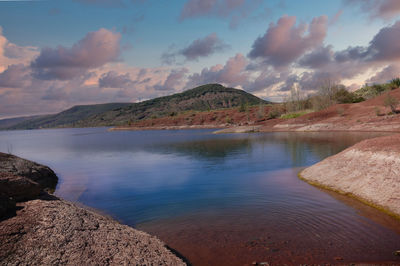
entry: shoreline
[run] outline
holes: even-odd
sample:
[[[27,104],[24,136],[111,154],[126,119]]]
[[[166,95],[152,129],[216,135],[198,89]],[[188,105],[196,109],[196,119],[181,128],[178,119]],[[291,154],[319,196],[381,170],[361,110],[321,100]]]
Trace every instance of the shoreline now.
[[[400,214],[397,214],[393,212],[385,207],[374,203],[368,200],[362,198],[350,192],[346,192],[338,189],[333,188],[335,187],[328,186],[318,182],[308,180],[301,175],[302,170],[300,171],[299,171],[297,175],[299,179],[309,184],[310,185],[320,189],[329,191],[348,197],[356,200],[361,203],[374,208],[394,218],[399,221],[400,221]]]
[[[335,155],[329,157],[311,166],[304,169],[298,173],[298,177],[311,185],[332,191],[356,199],[361,202],[377,209],[399,220],[400,218],[400,134],[393,134],[388,136],[373,138],[362,141],[354,145]]]
[[[183,125],[179,126],[164,126],[134,127],[112,127],[107,130],[107,131],[111,132],[112,131],[137,131],[158,130],[177,130],[198,129],[218,129],[225,128],[228,126],[224,125]]]
[[[70,202],[47,193],[54,190],[58,180],[54,172],[48,167],[8,154],[0,153],[0,241],[3,245],[0,251],[0,261],[8,265],[30,264],[63,265],[80,265],[83,261],[87,264],[104,265],[136,264],[143,265],[187,265],[188,261],[176,251],[170,248],[158,238],[129,226],[120,223],[111,217],[84,205]]]

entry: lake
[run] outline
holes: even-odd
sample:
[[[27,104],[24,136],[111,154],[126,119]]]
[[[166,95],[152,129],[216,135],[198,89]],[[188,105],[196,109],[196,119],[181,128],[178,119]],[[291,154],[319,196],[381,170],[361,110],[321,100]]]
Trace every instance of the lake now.
[[[297,174],[300,170],[342,150],[363,139],[374,137],[378,133],[267,133],[214,135],[212,130],[116,131],[108,132],[106,128],[86,128],[82,129],[58,129],[23,131],[0,131],[0,151],[9,152],[51,167],[60,178],[55,194],[66,199],[84,204],[107,214],[124,223],[157,236],[195,265],[237,265],[250,264],[254,261],[267,262],[271,265],[308,263],[385,262],[400,263],[400,258],[393,255],[393,251],[400,249],[400,222],[389,216],[350,198],[316,188],[298,179]]]

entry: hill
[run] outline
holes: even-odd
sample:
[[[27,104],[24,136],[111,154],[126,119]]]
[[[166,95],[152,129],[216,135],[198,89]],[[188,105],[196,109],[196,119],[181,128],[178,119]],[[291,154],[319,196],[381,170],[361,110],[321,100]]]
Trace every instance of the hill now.
[[[14,126],[18,124],[24,122],[22,121],[32,120],[43,116],[39,115],[37,116],[28,116],[12,118],[1,119],[0,122],[0,130],[2,129],[6,129]]]
[[[106,104],[84,105],[75,106],[71,108],[61,112],[57,114],[40,116],[32,119],[28,119],[21,122],[6,128],[8,129],[30,129],[45,128],[68,127],[73,127],[81,120],[100,113],[130,105],[130,103],[108,103]]]
[[[231,88],[227,88],[219,84],[207,84],[179,93],[167,96],[157,98],[129,105],[125,107],[112,110],[92,116],[87,119],[80,121],[77,125],[81,127],[88,126],[112,126],[125,125],[147,119],[152,119],[169,116],[174,116],[182,112],[189,111],[209,111],[213,110],[237,107],[244,105],[256,105],[267,102],[257,97],[242,90]]]
[[[66,127],[83,127],[112,126],[125,125],[146,119],[173,116],[186,111],[207,111],[237,107],[242,106],[249,106],[267,102],[257,97],[242,90],[231,88],[227,88],[219,84],[207,84],[179,93],[149,100],[137,103],[117,103],[90,105],[76,106],[57,114],[44,116],[37,118],[24,121],[7,128],[10,129],[28,129],[43,128]]]

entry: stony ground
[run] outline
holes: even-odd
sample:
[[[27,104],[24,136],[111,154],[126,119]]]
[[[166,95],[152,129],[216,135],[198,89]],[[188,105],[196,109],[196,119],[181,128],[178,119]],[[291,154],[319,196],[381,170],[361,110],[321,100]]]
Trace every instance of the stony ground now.
[[[46,200],[40,199],[28,201],[17,205],[22,209],[17,211],[17,215],[0,223],[0,241],[2,245],[0,252],[0,261],[5,264],[14,265],[26,264],[37,265],[170,265],[184,265],[182,261],[169,251],[161,241],[145,233],[118,223],[111,219],[87,210],[78,207],[66,201],[54,198]]]
[[[148,234],[119,223],[112,219],[80,207],[51,195],[45,191],[53,188],[46,185],[57,184],[57,178],[52,170],[47,167],[10,155],[0,153],[0,241],[1,245],[0,254],[0,265],[11,265],[186,265],[183,261],[172,253],[160,240]]]

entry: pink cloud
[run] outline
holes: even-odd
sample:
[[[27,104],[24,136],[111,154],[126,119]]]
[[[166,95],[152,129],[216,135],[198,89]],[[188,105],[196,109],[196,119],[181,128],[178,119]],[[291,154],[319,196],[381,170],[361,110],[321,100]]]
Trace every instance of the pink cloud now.
[[[228,60],[224,66],[220,65],[216,65],[210,68],[204,68],[200,73],[196,73],[190,76],[188,83],[185,87],[192,87],[209,83],[222,83],[228,86],[238,86],[243,84],[248,80],[248,75],[245,71],[248,64],[248,60],[241,54],[238,53],[233,57]]]
[[[367,80],[367,83],[382,83],[387,82],[394,78],[399,78],[400,76],[400,65],[398,64],[391,64],[383,69],[379,72],[374,75],[374,76]]]
[[[19,88],[27,86],[28,83],[29,85],[30,75],[30,69],[22,64],[18,64],[16,65],[9,65],[7,69],[1,73],[0,74],[0,88]]]
[[[229,48],[229,45],[225,44],[217,35],[216,33],[212,33],[202,38],[199,38],[195,40],[190,44],[186,47],[175,52],[171,51],[163,53],[161,57],[162,62],[166,64],[171,64],[175,63],[177,56],[182,56],[188,61],[196,61],[202,57],[207,57],[217,52],[223,51]],[[172,50],[172,48],[169,49]]]
[[[46,48],[42,49],[40,55],[32,62],[31,66],[34,72],[35,77],[41,79],[55,79],[66,80],[81,75],[87,71],[87,70],[99,67],[107,63],[116,61],[118,59],[120,52],[120,43],[121,35],[112,31],[103,28],[94,32],[90,32],[81,40],[70,48],[66,48],[62,46],[55,48]]]
[[[396,21],[393,25],[382,28],[374,37],[371,42],[368,48],[368,55],[370,60],[393,61],[400,60],[400,21]]]
[[[3,34],[3,30],[0,25],[0,71],[4,71],[9,65],[14,64],[25,64],[30,62],[38,53],[38,48],[31,46],[20,46],[9,41]]]
[[[120,74],[115,71],[109,71],[109,72],[102,74],[98,81],[101,88],[128,88],[134,85],[135,83],[131,78],[130,73]]]
[[[261,58],[266,63],[277,67],[286,66],[292,63],[307,51],[319,46],[322,44],[326,35],[327,25],[327,17],[325,16],[318,17],[313,19],[310,25],[304,24],[296,25],[296,17],[283,16],[278,20],[277,24],[271,23],[269,27],[264,35],[256,39],[248,56],[253,59]]]
[[[166,91],[179,91],[177,90],[181,88],[181,85],[189,69],[185,68],[184,68],[176,70],[172,70],[163,83],[155,85],[154,88],[155,90]]]

